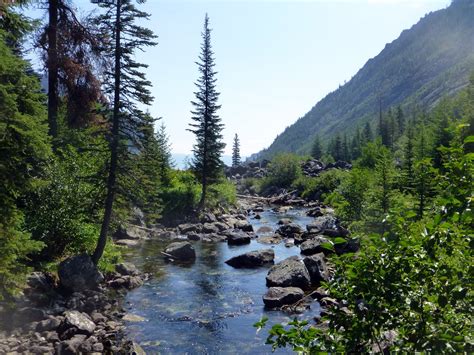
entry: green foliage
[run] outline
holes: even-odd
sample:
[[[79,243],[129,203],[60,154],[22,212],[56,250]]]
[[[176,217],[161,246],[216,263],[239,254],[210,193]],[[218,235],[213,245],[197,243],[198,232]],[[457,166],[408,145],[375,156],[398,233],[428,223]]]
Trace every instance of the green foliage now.
[[[302,173],[301,171],[300,160],[297,156],[290,154],[281,154],[274,157],[269,165],[269,173],[264,183],[263,189],[270,186],[273,186],[281,188],[289,188],[293,183],[296,180],[300,177]]]
[[[182,171],[176,170],[171,172],[171,177],[170,186],[164,190],[162,195],[163,207],[162,215],[164,220],[172,220],[176,218],[192,214],[196,209],[200,199],[201,189],[194,176],[190,171]]]
[[[292,185],[300,194],[304,198],[310,199],[323,200],[327,195],[331,193],[339,186],[346,176],[347,176],[348,172],[342,170],[336,169],[333,169],[322,172],[318,177],[313,178],[302,176],[295,180]]]
[[[225,209],[235,205],[237,200],[236,195],[236,189],[235,184],[227,180],[222,179],[220,182],[213,184],[209,186],[209,193],[207,207],[211,209],[211,210],[220,208]]]

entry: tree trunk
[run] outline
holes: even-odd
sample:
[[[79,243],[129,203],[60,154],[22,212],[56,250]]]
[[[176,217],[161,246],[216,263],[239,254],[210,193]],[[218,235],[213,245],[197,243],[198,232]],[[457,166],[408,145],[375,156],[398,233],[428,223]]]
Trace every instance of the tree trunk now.
[[[114,73],[115,77],[114,90],[114,98],[113,119],[111,148],[111,154],[108,179],[107,182],[107,192],[104,215],[100,234],[96,248],[92,257],[94,264],[97,265],[103,254],[107,241],[108,234],[113,207],[116,185],[116,177],[118,162],[119,136],[120,112],[120,107],[121,65],[120,61],[121,57],[121,44],[120,40],[121,30],[121,0],[117,0],[115,34],[116,38],[115,51],[115,66]]]
[[[49,0],[49,14],[48,37],[48,114],[49,134],[54,138],[56,138],[58,133],[58,126],[57,122],[58,110],[58,64],[57,41],[58,10],[59,0]]]

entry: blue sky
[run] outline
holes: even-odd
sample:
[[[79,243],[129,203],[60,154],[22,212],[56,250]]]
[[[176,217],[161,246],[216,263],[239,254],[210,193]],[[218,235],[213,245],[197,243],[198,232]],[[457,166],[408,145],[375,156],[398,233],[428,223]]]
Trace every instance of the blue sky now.
[[[377,55],[386,44],[396,39],[404,29],[409,28],[427,13],[449,6],[450,0],[246,0],[239,1],[230,0],[148,0],[141,8],[151,14],[151,21],[142,24],[152,29],[159,37],[157,46],[137,55],[140,60],[149,65],[148,77],[153,83],[155,102],[149,109],[155,117],[163,117],[175,153],[189,153],[195,139],[186,129],[190,121],[191,102],[195,90],[194,83],[198,75],[195,62],[199,54],[201,39],[200,35],[205,13],[209,14],[216,65],[221,105],[220,115],[225,125],[224,138],[227,145],[225,154],[230,154],[232,138],[236,132],[240,136],[242,155],[249,155],[267,147],[279,133],[303,115],[323,97],[347,81],[371,58]],[[75,4],[84,11],[96,8],[88,0],[75,0]],[[31,16],[38,16],[38,11],[30,11]]]

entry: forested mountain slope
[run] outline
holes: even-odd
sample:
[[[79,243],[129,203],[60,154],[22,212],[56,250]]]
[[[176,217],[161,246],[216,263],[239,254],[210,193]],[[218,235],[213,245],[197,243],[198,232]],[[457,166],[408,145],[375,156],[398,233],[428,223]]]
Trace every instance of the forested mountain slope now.
[[[277,153],[285,151],[300,153],[307,153],[315,136],[319,135],[324,142],[337,133],[350,133],[358,126],[362,127],[368,120],[373,126],[377,118],[380,97],[383,111],[394,105],[400,105],[409,111],[416,106],[429,110],[442,96],[451,95],[467,85],[470,72],[474,71],[474,0],[454,0],[448,8],[428,14],[410,29],[402,32],[398,39],[386,45],[379,55],[369,60],[348,83],[328,95],[314,106],[310,111],[279,135],[268,149],[256,154],[253,158],[270,157]]]

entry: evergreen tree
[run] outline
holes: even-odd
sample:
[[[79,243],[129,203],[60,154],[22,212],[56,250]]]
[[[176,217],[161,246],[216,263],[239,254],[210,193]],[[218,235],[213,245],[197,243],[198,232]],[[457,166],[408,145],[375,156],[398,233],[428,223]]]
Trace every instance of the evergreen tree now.
[[[369,122],[366,122],[363,132],[363,144],[367,144],[367,143],[372,141],[374,137],[373,136],[372,130]]]
[[[315,139],[314,139],[311,151],[311,156],[315,159],[321,159],[322,155],[323,155],[322,148],[320,140],[319,135],[316,135]]]
[[[403,153],[404,154],[403,159],[403,170],[404,180],[403,184],[406,189],[411,189],[414,185],[414,164],[415,160],[414,143],[414,137],[412,124],[409,124],[406,135],[406,142]]]
[[[225,145],[222,141],[223,137],[221,133],[224,127],[217,113],[219,108],[218,101],[219,94],[216,90],[216,73],[214,69],[215,65],[211,43],[211,30],[209,27],[209,19],[206,13],[202,35],[203,42],[201,48],[201,54],[199,58],[198,67],[200,73],[200,77],[196,83],[198,90],[195,94],[197,99],[191,103],[194,107],[191,126],[189,130],[195,134],[197,141],[193,149],[194,156],[192,164],[194,172],[200,181],[202,188],[200,206],[202,209],[205,205],[209,185],[217,180],[222,169],[223,165],[221,158]]]
[[[148,66],[135,61],[135,52],[146,46],[152,46],[157,44],[153,41],[156,37],[152,31],[136,24],[150,17],[147,13],[140,11],[135,5],[133,0],[116,0],[113,2],[100,4],[106,12],[97,18],[97,22],[102,26],[103,36],[111,39],[106,48],[106,55],[113,64],[113,70],[107,71],[105,81],[105,93],[110,96],[112,125],[110,143],[110,160],[108,165],[107,194],[104,209],[104,216],[97,246],[92,258],[96,265],[103,254],[106,245],[115,197],[119,186],[117,184],[119,174],[126,169],[121,169],[120,164],[125,164],[130,153],[129,144],[138,149],[143,147],[143,135],[140,131],[151,118],[139,108],[137,104],[148,105],[153,101],[149,88],[151,84],[145,77],[144,73],[140,71]]]
[[[336,161],[342,160],[343,158],[343,148],[341,138],[339,134],[337,134],[334,140],[333,146],[332,149],[332,155]]]
[[[434,159],[433,164],[435,168],[442,168],[442,154],[439,148],[444,147],[448,147],[453,137],[449,129],[450,128],[450,124],[447,113],[441,112],[439,117],[434,121],[436,121],[434,143],[435,150],[434,155]]]
[[[156,140],[158,145],[158,149],[160,154],[159,168],[160,174],[160,178],[164,186],[168,186],[170,183],[170,170],[173,165],[173,161],[171,151],[171,147],[168,135],[166,131],[166,127],[163,122],[160,126],[158,131],[156,135]]]
[[[349,146],[347,136],[347,134],[344,134],[344,137],[342,143],[342,160],[346,161],[350,161],[351,159]]]
[[[232,166],[235,167],[240,165],[241,164],[240,149],[240,143],[239,138],[237,134],[235,134],[233,142],[232,159]]]
[[[350,151],[351,155],[351,160],[355,160],[358,159],[361,153],[361,141],[362,139],[359,127],[356,127],[356,132],[352,138]]]
[[[405,129],[405,120],[404,113],[400,105],[397,107],[396,118],[397,126],[398,130],[397,137],[399,137],[404,133]]]

